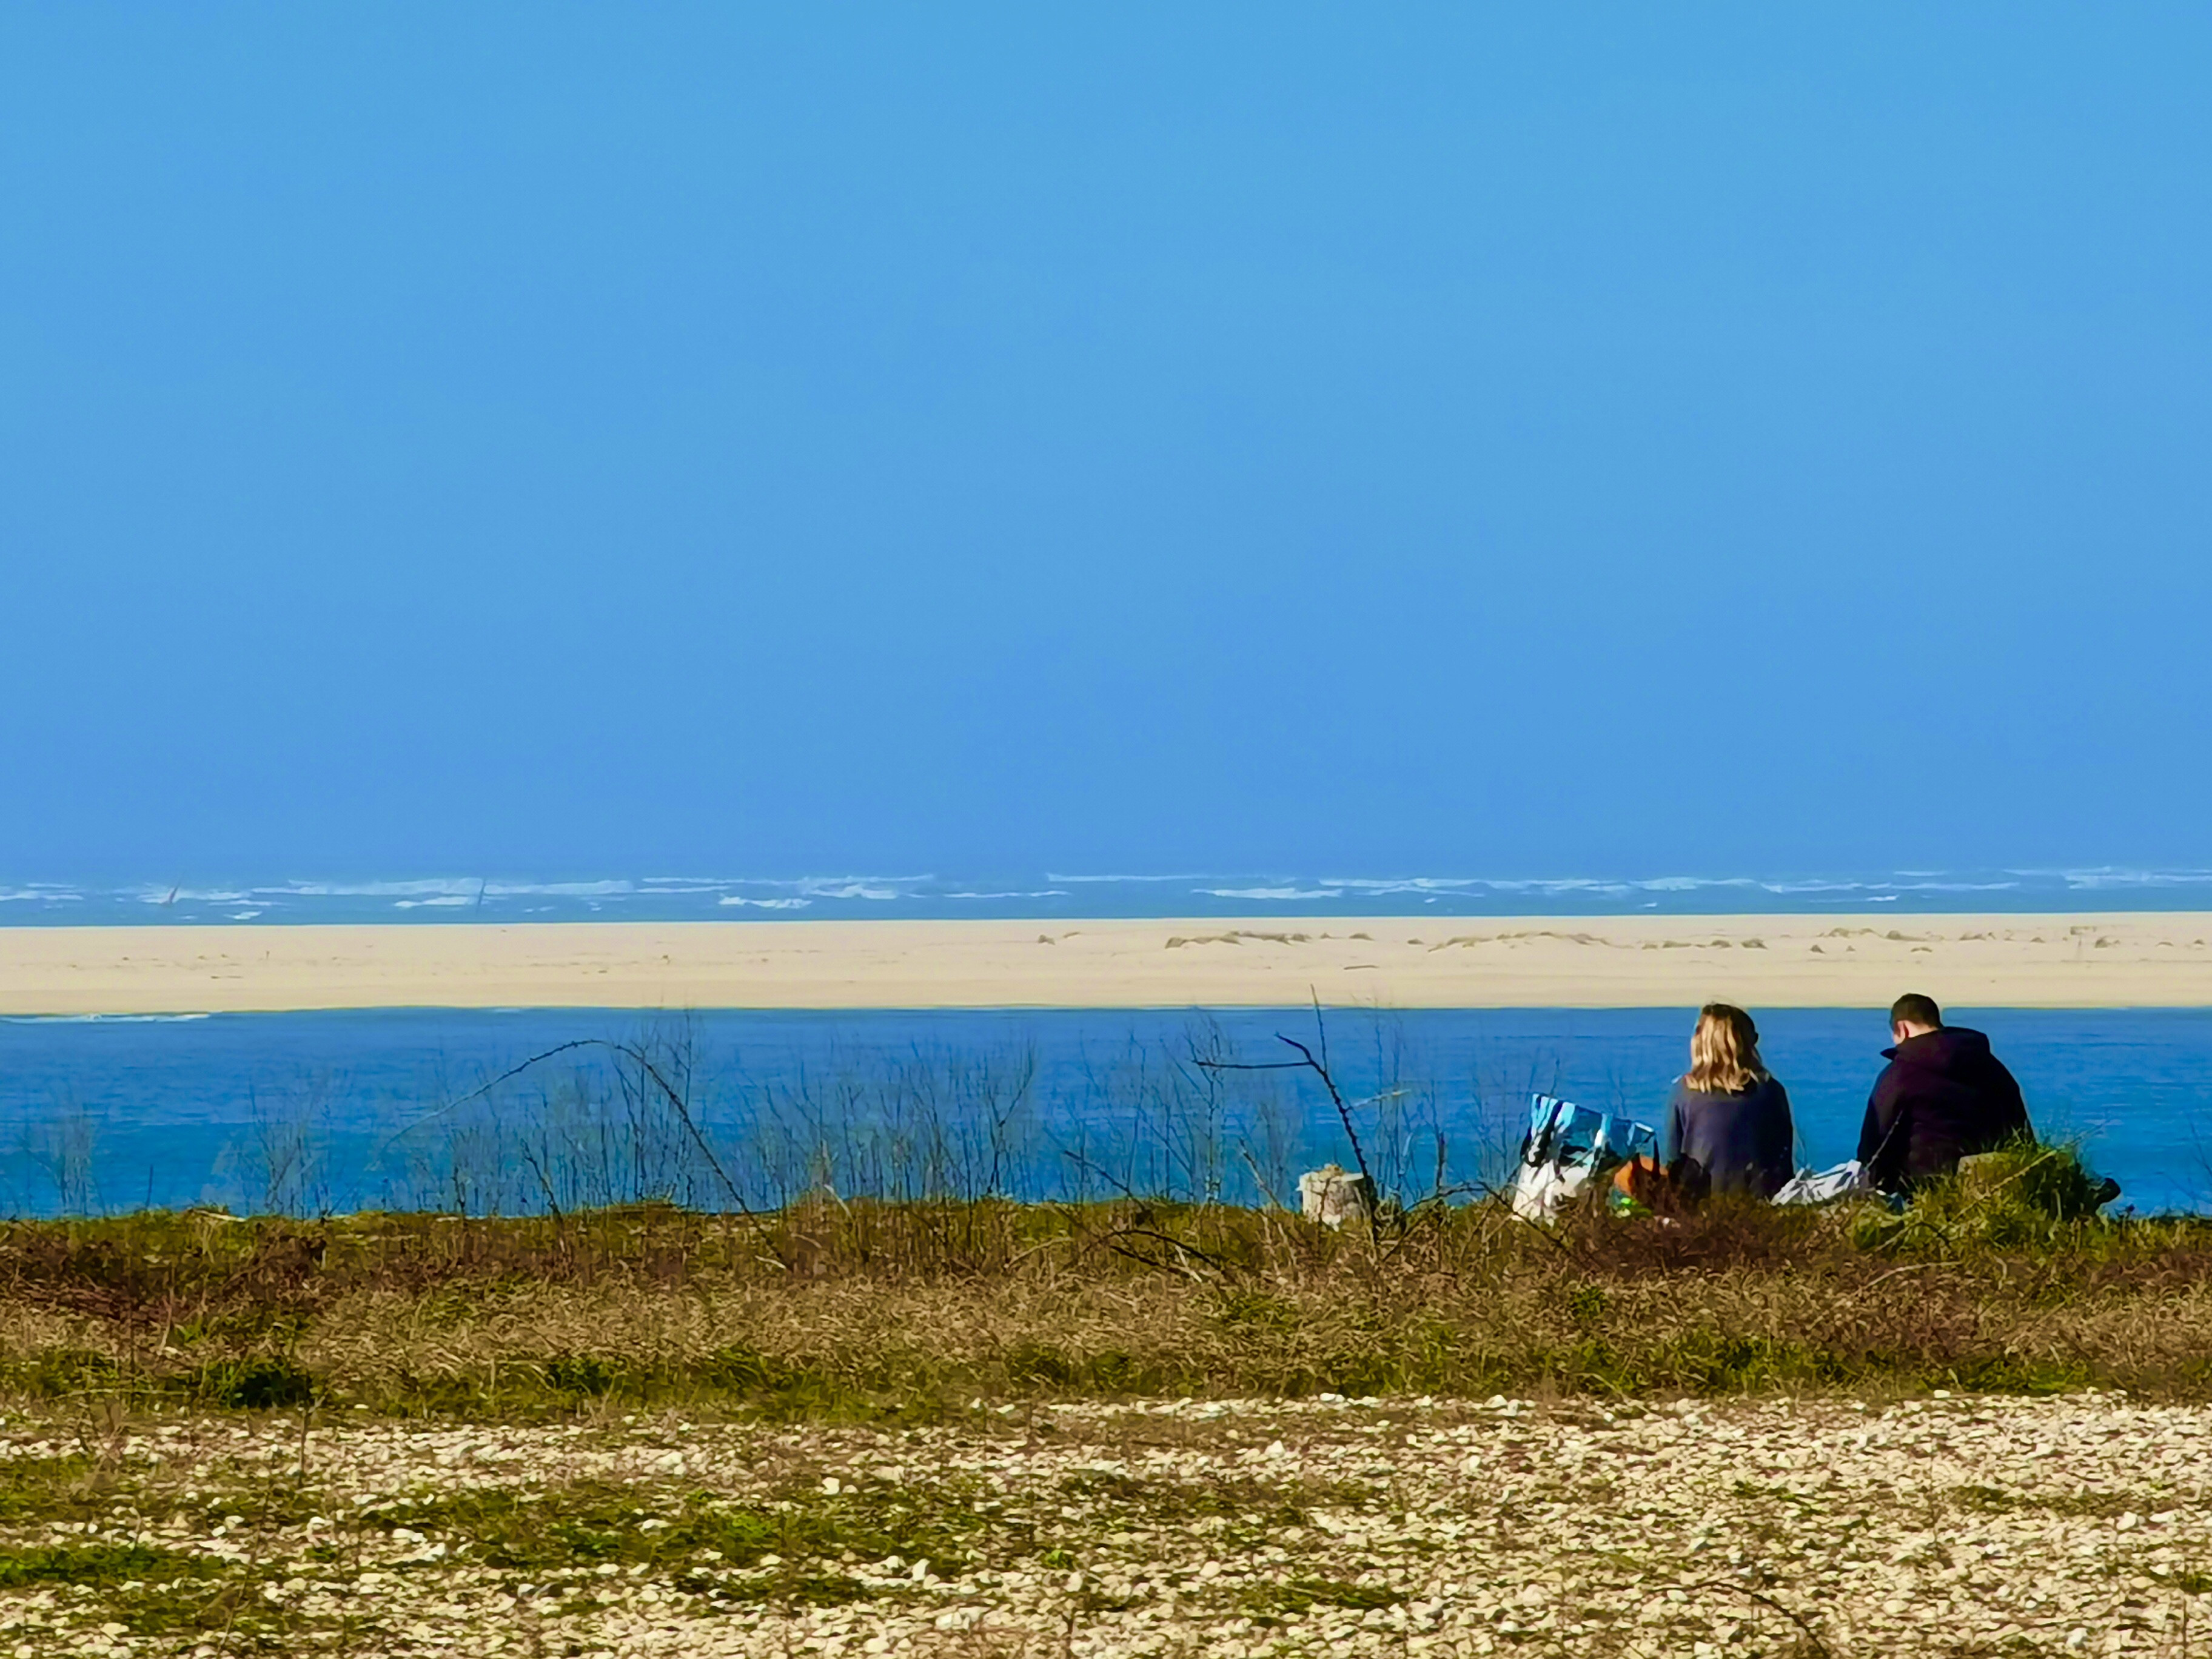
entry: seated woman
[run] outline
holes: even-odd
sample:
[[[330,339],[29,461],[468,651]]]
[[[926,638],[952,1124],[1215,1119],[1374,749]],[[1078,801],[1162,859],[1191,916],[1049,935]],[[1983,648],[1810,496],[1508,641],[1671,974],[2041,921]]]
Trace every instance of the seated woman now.
[[[1708,1187],[1713,1193],[1743,1193],[1769,1200],[1793,1174],[1794,1127],[1786,1090],[1767,1072],[1759,1052],[1757,1030],[1747,1012],[1733,1006],[1716,1003],[1703,1007],[1691,1043],[1691,1069],[1675,1083],[1668,1107],[1667,1144],[1676,1185],[1691,1193]]]

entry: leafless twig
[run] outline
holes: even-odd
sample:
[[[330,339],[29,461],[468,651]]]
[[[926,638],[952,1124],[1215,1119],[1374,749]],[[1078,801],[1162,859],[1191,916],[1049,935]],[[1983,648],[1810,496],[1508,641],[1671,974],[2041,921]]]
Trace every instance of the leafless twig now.
[[[1718,1589],[1739,1594],[1782,1615],[1796,1626],[1820,1659],[1832,1659],[1832,1656],[1812,1624],[1802,1616],[1778,1600],[1748,1586],[1723,1579],[1713,1579],[1684,1583],[1677,1587],[1685,1590]]]
[[[1316,992],[1310,988],[1316,1024],[1317,1058],[1313,1048],[1279,1032],[1277,1039],[1298,1053],[1300,1060],[1271,1062],[1236,1062],[1200,1059],[1193,1063],[1207,1071],[1269,1071],[1310,1069],[1321,1079],[1346,1134],[1365,1192],[1365,1210],[1371,1245],[1379,1249],[1381,1239],[1379,1211],[1380,1194],[1374,1180],[1349,1107],[1332,1075],[1328,1061],[1326,1025]]]

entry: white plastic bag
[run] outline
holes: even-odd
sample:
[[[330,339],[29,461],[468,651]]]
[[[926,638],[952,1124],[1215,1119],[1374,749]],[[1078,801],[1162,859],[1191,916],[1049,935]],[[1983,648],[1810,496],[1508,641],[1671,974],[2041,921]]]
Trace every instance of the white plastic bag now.
[[[1579,1106],[1554,1096],[1532,1095],[1529,1131],[1523,1145],[1511,1196],[1514,1214],[1531,1221],[1549,1219],[1601,1174],[1632,1156],[1656,1156],[1657,1132],[1644,1125]]]
[[[1824,1203],[1869,1189],[1861,1164],[1855,1159],[1823,1170],[1801,1170],[1775,1194],[1772,1201],[1778,1205],[1810,1205]]]

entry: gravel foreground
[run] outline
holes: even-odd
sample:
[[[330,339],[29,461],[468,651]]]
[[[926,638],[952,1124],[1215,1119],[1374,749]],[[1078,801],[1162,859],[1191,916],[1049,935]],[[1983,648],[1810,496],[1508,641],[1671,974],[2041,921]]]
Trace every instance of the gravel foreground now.
[[[2037,1401],[1977,1397],[1876,1405],[1783,1401],[1618,1407],[1415,1401],[1221,1401],[983,1408],[950,1425],[889,1429],[689,1423],[673,1417],[506,1429],[319,1421],[299,1415],[91,1422],[17,1416],[0,1424],[0,1654],[497,1653],[541,1655],[1804,1654],[2188,1654],[2212,1624],[2212,1412],[2092,1395]]]

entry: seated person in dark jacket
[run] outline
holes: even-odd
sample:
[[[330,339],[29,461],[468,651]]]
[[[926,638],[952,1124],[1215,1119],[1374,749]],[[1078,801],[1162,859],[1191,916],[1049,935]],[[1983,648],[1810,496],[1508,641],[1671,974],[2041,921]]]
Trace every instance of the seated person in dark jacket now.
[[[1794,1127],[1787,1091],[1765,1069],[1758,1048],[1758,1032],[1747,1012],[1727,1004],[1711,1004],[1701,1009],[1691,1046],[1691,1068],[1674,1085],[1668,1107],[1667,1143],[1678,1184],[1691,1193],[1705,1187],[1714,1193],[1746,1193],[1768,1200],[1793,1174]]]
[[[1870,1183],[1886,1192],[1902,1192],[1925,1180],[1954,1172],[1960,1158],[1991,1151],[2016,1139],[2033,1139],[2020,1086],[1979,1031],[1944,1026],[1939,1006],[1925,995],[1909,994],[1899,999],[1890,1012],[1894,1047],[1884,1051],[1889,1063],[1875,1084],[1863,1127],[1857,1157]]]

